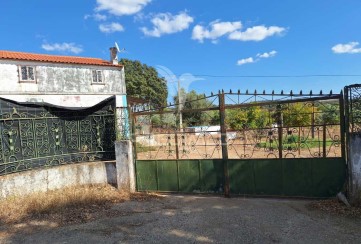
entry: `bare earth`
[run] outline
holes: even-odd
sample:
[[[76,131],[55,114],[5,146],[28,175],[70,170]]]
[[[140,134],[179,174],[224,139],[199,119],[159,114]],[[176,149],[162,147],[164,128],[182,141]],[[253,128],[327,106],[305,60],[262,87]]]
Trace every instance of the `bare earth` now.
[[[114,205],[112,210],[116,214],[83,224],[60,227],[54,227],[51,221],[45,222],[33,222],[19,226],[5,235],[0,236],[0,243],[173,243],[308,243],[361,243],[361,218],[354,218],[342,217],[307,208],[309,201],[301,200],[268,199],[258,198],[233,198],[229,199],[214,196],[168,195],[163,198],[153,199],[141,202],[137,201],[130,201]]]

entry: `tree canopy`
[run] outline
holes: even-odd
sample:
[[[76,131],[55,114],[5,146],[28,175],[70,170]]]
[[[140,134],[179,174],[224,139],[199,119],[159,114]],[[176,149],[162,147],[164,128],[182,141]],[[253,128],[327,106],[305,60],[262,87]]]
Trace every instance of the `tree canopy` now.
[[[215,110],[216,111],[206,111],[208,107],[209,108],[214,107],[211,101],[205,98],[203,94],[199,94],[193,90],[187,93],[182,87],[180,91],[181,98],[182,110],[204,109],[205,111],[190,111],[182,113],[184,126],[195,126],[206,125],[219,124],[219,112]],[[178,95],[173,97],[174,103],[178,104]]]
[[[283,126],[289,127],[290,126],[306,126],[311,125],[312,121],[311,117],[313,112],[311,106],[307,106],[307,104],[303,103],[292,103],[294,104],[289,104],[285,106],[282,108],[283,120]]]
[[[166,104],[168,93],[166,81],[164,78],[159,77],[158,73],[155,68],[142,63],[139,61],[135,61],[127,59],[122,59],[118,62],[125,66],[125,78],[127,93],[127,95],[149,101],[154,105],[159,106],[163,106]]]
[[[269,120],[267,111],[258,106],[251,106],[253,107],[244,108],[230,109],[226,110],[226,121],[227,127],[233,130],[251,129],[262,128],[263,128],[270,125],[270,121]]]
[[[319,112],[317,117],[316,118],[316,123],[321,125],[324,124],[338,124],[340,120],[339,113],[339,106],[338,104],[326,103],[322,103],[322,106],[319,106]]]

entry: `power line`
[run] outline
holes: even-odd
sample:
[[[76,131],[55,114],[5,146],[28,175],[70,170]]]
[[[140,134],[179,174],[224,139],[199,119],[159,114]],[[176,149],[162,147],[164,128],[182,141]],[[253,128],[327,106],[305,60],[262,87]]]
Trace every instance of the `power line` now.
[[[361,77],[361,74],[323,74],[303,75],[218,75],[198,74],[191,74],[195,77],[203,77],[222,78],[298,78],[317,77]]]

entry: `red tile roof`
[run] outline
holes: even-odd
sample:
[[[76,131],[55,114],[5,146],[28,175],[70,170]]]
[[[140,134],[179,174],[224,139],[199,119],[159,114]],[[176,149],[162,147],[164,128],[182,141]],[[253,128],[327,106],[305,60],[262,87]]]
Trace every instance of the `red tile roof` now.
[[[107,66],[122,67],[122,65],[115,65],[110,62],[97,58],[80,57],[70,56],[62,56],[42,54],[27,53],[23,52],[5,51],[0,50],[0,59],[16,60],[33,61],[43,62],[58,63],[72,64],[91,65]]]

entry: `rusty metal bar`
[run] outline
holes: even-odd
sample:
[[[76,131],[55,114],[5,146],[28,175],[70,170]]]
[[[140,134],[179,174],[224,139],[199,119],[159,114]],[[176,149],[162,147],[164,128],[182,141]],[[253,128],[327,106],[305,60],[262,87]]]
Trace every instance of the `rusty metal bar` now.
[[[315,129],[315,115],[314,102],[312,102],[312,107],[311,122],[311,126],[312,124],[311,131],[312,139],[314,139],[315,135],[314,131]]]
[[[282,127],[278,127],[278,142],[279,154],[279,158],[280,160],[283,156],[283,137],[282,139],[283,133],[283,129]]]
[[[130,111],[129,116],[131,123],[131,135],[133,147],[133,151],[134,157],[133,155],[134,160],[137,160],[137,154],[136,137],[136,131],[135,127],[136,123],[136,116],[131,112]]]
[[[352,194],[353,190],[353,186],[352,181],[353,183],[352,167],[349,161],[350,151],[350,146],[349,148],[350,142],[350,95],[351,91],[350,91],[352,86],[348,86],[344,87],[344,111],[345,109],[344,115],[345,113],[344,126],[345,139],[345,149],[346,159],[348,178],[347,191],[348,195]]]
[[[283,156],[283,124],[282,111],[281,104],[277,104],[277,124],[278,138],[278,142],[279,158],[280,160]]]
[[[318,101],[326,100],[339,99],[341,95],[326,95],[328,96],[320,97],[304,98],[300,99],[288,100],[278,100],[259,102],[246,103],[242,104],[224,105],[226,109],[243,108],[256,106],[260,106],[276,104],[284,104],[301,102]],[[174,107],[174,110],[170,110],[168,111],[164,110],[158,111],[151,110],[140,112],[135,112],[136,115],[160,114],[163,113],[177,113],[176,109]],[[220,108],[217,106],[213,107],[194,109],[188,109],[182,110],[182,113],[192,112],[217,110]]]
[[[326,124],[323,124],[322,128],[323,132],[322,141],[323,139],[322,145],[323,151],[322,155],[323,153],[322,157],[325,158],[326,158],[326,131],[327,127],[326,129]]]
[[[175,133],[175,143],[176,157],[177,161],[179,158],[179,148],[178,145],[179,147],[178,142],[178,134],[176,130]]]
[[[330,96],[330,95],[327,97],[322,97],[306,98],[302,99],[286,100],[277,100],[260,102],[256,102],[241,104],[229,105],[225,105],[225,108],[228,109],[239,108],[243,108],[257,106],[261,106],[270,105],[275,104],[273,105],[284,104],[297,103],[302,102],[319,101],[328,100],[339,99],[340,95],[334,95]]]
[[[345,123],[346,123],[345,108],[345,99],[343,95],[343,93],[341,90],[341,97],[339,98],[339,102],[340,126],[341,144],[341,155],[346,161],[346,151],[345,144],[346,146],[345,134],[347,134]]]
[[[228,162],[228,155],[226,127],[225,118],[226,118],[225,107],[225,95],[226,94],[223,93],[219,94],[219,107],[221,136],[222,156],[223,167],[224,171],[224,196],[228,198],[230,197],[230,185],[229,181]]]

